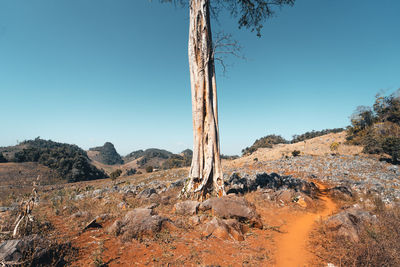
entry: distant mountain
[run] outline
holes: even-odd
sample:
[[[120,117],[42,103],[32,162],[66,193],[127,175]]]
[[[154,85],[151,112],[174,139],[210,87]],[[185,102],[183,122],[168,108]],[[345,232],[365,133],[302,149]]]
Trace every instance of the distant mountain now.
[[[84,150],[75,145],[60,143],[49,140],[44,140],[39,138],[22,142],[16,146],[4,147],[0,148],[0,153],[2,153],[9,162],[14,162],[18,163],[27,162],[36,162],[56,171],[61,178],[70,182],[82,181],[106,178],[107,176],[105,172],[96,168],[95,166],[91,164],[87,154]]]
[[[107,142],[102,146],[97,147],[93,148],[90,148],[89,151],[96,152],[98,153],[90,153],[90,158],[100,162],[107,165],[123,164],[124,162],[120,155],[117,152],[113,144],[109,142]]]
[[[145,168],[151,166],[157,168],[168,169],[172,168],[179,167],[189,166],[191,161],[192,155],[192,151],[189,149],[183,151],[179,154],[174,154],[171,152],[161,149],[151,148],[151,149],[135,151],[131,153],[124,157],[124,162],[127,163],[136,160],[137,166],[140,168]]]

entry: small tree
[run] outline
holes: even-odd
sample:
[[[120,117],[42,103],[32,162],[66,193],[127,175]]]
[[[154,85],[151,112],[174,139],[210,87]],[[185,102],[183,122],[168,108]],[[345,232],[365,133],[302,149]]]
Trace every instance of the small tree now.
[[[147,166],[146,168],[146,172],[149,173],[153,172],[153,166]]]
[[[122,170],[120,169],[116,169],[118,170],[113,171],[110,175],[111,180],[114,181],[122,174]]]

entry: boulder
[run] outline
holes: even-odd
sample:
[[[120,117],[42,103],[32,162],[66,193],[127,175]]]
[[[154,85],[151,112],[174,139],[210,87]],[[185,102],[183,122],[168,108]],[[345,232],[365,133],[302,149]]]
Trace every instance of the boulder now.
[[[357,242],[359,241],[359,232],[362,226],[362,222],[371,222],[375,221],[375,217],[368,212],[358,208],[355,207],[348,209],[330,217],[325,222],[327,229],[339,236],[346,237],[344,238],[349,238],[350,241]]]
[[[142,208],[138,208],[128,212],[122,220],[118,220],[114,222],[112,226],[107,231],[118,236],[121,235],[124,241],[129,241],[133,239],[140,239],[145,236],[154,236],[154,234],[161,231],[164,222],[168,222],[169,219],[160,216],[156,214],[152,209]]]
[[[190,200],[186,200],[188,201],[179,202],[175,204],[175,212],[180,215],[193,215],[197,213],[198,208],[200,204],[199,202]]]
[[[242,222],[250,223],[253,227],[262,228],[262,223],[260,217],[256,212],[255,207],[246,201],[243,197],[229,196],[225,196],[220,198],[211,198],[207,200],[200,204],[199,209],[203,211],[211,210],[213,215],[225,219],[236,219]]]
[[[202,227],[201,232],[202,237],[207,238],[214,236],[221,239],[225,240],[232,239],[238,241],[244,241],[243,232],[243,228],[240,222],[235,219],[231,219],[225,220],[218,218],[214,217],[212,220],[207,223]]]
[[[26,236],[20,239],[8,240],[0,244],[0,263],[4,263],[4,266],[53,266],[63,266],[66,264],[64,258],[71,248],[71,244],[69,243],[62,244],[52,243],[48,240],[42,238],[37,235],[29,235],[31,236]],[[19,262],[22,264],[17,264]]]
[[[23,259],[24,249],[25,245],[23,241],[18,239],[19,240],[7,240],[0,244],[0,262],[5,261],[12,261],[17,262]]]

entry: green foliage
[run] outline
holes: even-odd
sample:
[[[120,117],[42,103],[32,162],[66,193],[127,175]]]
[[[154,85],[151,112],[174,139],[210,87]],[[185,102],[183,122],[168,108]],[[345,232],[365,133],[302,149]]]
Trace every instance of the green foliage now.
[[[23,141],[20,146],[25,147],[20,151],[15,153],[14,158],[14,162],[37,162],[50,168],[56,170],[61,177],[71,182],[106,178],[107,176],[103,171],[99,170],[94,166],[90,164],[89,159],[85,151],[75,145],[66,144],[54,142],[50,140],[44,140],[37,138],[34,140]]]
[[[294,135],[293,138],[290,143],[295,143],[304,141],[317,137],[331,133],[336,133],[344,131],[346,129],[340,128],[336,128],[332,129],[326,129],[319,131],[315,131],[307,132],[303,134],[299,135]]]
[[[117,152],[113,144],[109,142],[107,142],[102,146],[88,149],[91,151],[95,151],[100,152],[93,158],[96,160],[104,164],[110,165],[121,164],[124,162],[121,157]]]
[[[142,168],[146,166],[150,161],[152,159],[157,159],[164,160],[169,158],[174,154],[170,152],[165,150],[152,148],[144,151],[142,150],[135,151],[127,155],[124,159],[125,162],[129,162],[138,159],[137,162],[138,166]]]
[[[292,156],[295,157],[299,156],[301,153],[302,152],[298,150],[294,150],[293,152],[292,150]]]
[[[332,152],[337,152],[339,148],[340,144],[337,142],[333,142],[332,144],[331,142],[330,149]]]
[[[153,166],[147,166],[146,168],[146,172],[149,173],[153,172]]]
[[[111,180],[115,180],[117,178],[122,174],[122,170],[120,169],[118,169],[116,170],[112,172],[111,172],[110,176]]]
[[[256,32],[258,37],[261,37],[261,30],[263,27],[263,23],[269,18],[275,15],[276,9],[280,10],[279,9],[286,5],[291,6],[294,4],[295,0],[272,0],[268,1],[264,0],[225,0],[221,1],[210,1],[211,9],[212,10],[211,14],[218,14],[219,10],[223,9],[230,13],[233,18],[238,19],[239,28],[244,28],[248,29],[252,32]],[[178,4],[182,6],[188,6],[188,0],[160,0],[160,2],[167,3],[171,3]]]
[[[348,127],[347,136],[347,142],[350,144],[361,145],[364,147],[363,152],[366,153],[375,154],[388,153],[392,158],[393,162],[398,162],[398,150],[397,141],[400,137],[400,89],[388,96],[383,96],[377,95],[373,108],[367,107],[358,107],[351,117],[351,126]]]
[[[396,137],[389,137],[384,139],[382,146],[383,151],[388,154],[392,157],[392,161],[396,163],[399,162],[400,158],[400,138]]]
[[[4,154],[0,153],[0,163],[4,163],[8,161],[7,160],[3,155]]]
[[[137,170],[134,168],[130,168],[132,169],[128,169],[126,172],[126,175],[131,176],[129,175],[133,175],[137,173]]]
[[[271,148],[274,146],[272,145],[281,144],[285,144],[289,143],[289,142],[279,135],[270,135],[266,136],[256,140],[251,147],[246,147],[246,148],[242,150],[242,154],[245,155],[249,155],[256,151],[259,148]]]

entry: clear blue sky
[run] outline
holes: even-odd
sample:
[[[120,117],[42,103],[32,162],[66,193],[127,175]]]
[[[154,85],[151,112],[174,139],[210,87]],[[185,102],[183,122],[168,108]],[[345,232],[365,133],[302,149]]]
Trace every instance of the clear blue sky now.
[[[38,137],[76,144],[86,149],[111,140],[122,155],[142,148],[157,147],[176,152],[192,147],[191,103],[187,57],[188,11],[155,1],[136,0],[0,0],[0,146],[14,145],[18,141]],[[282,9],[273,19],[266,22],[260,39],[250,32],[238,29],[236,21],[226,16],[221,17],[219,25],[214,24],[214,30],[222,28],[239,40],[248,60],[231,59],[232,64],[225,78],[218,73],[221,148],[223,154],[239,154],[242,148],[251,145],[255,139],[273,133],[280,134],[287,138],[305,131],[347,126],[349,122],[349,116],[358,105],[371,105],[378,90],[393,91],[400,87],[400,0],[298,0],[294,7]]]

